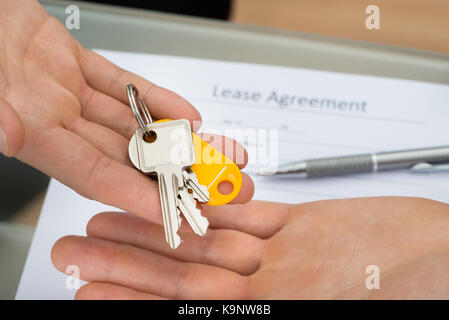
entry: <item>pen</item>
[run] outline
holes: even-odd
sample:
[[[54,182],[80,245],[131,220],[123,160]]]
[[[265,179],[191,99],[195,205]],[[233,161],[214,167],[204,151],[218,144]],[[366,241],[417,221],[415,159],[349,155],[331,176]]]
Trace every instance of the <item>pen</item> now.
[[[261,169],[257,175],[281,175],[294,174],[296,176],[309,178],[372,172],[401,169],[409,169],[414,172],[431,172],[445,170],[449,170],[449,146],[441,146],[435,147],[374,153],[334,157],[307,160],[289,163],[281,165],[274,169]]]

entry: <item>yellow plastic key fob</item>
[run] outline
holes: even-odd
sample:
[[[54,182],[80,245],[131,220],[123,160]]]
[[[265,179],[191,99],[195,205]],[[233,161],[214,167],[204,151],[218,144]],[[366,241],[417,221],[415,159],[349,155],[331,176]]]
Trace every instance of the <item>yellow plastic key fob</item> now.
[[[208,188],[210,200],[207,204],[210,205],[222,205],[230,202],[237,196],[240,191],[242,182],[242,178],[240,170],[235,163],[194,133],[192,133],[195,155],[195,164],[191,165],[191,169],[196,175],[199,183],[206,186]],[[232,184],[233,188],[232,192],[228,194],[221,194],[218,189],[219,184],[226,181]],[[201,162],[197,160],[201,158]]]
[[[239,194],[242,183],[242,178],[240,170],[234,162],[202,139],[194,133],[192,134],[195,156],[195,163],[191,166],[191,170],[195,173],[199,183],[207,187],[209,194],[209,200],[208,205],[223,205],[232,201]],[[233,185],[233,190],[228,194],[223,194],[219,192],[218,187],[222,182],[228,182]],[[170,121],[170,119],[158,120],[157,122],[161,122]]]

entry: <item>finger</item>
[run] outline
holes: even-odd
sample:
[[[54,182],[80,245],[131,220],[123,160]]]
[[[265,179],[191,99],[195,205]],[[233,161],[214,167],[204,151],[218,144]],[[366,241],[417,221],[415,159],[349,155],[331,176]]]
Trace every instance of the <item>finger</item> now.
[[[259,201],[251,201],[246,204],[241,204],[221,206],[204,206],[203,213],[209,220],[211,227],[217,229],[231,229],[250,234],[263,239],[271,237],[285,225],[291,205],[271,202]]]
[[[121,135],[114,131],[108,128],[95,123],[88,121],[81,117],[79,117],[66,128],[75,133],[86,140],[101,152],[110,158],[120,163],[130,166],[133,166],[129,158],[128,149],[129,141]]]
[[[80,96],[80,100],[82,105],[82,114],[84,118],[92,122],[94,122],[109,128],[120,134],[129,141],[134,134],[138,126],[137,122],[129,106],[121,102],[116,99],[102,93],[87,86],[86,88]]]
[[[264,241],[251,235],[231,230],[219,230],[209,229],[204,237],[200,237],[191,232],[179,232],[183,242],[176,250],[172,250],[165,241],[164,226],[148,222],[140,218],[128,214],[117,212],[109,212],[96,215],[89,222],[87,228],[87,235],[93,237],[130,245],[158,253],[177,260],[211,265],[228,269],[243,275],[249,275],[258,270]]]
[[[218,150],[235,163],[236,163],[239,168],[242,169],[247,165],[248,159],[248,155],[246,150],[240,143],[233,139],[225,136],[214,134],[203,133],[199,135],[201,139],[208,143],[213,147]]]
[[[92,282],[85,285],[78,290],[75,296],[75,300],[165,300],[166,298],[150,294],[122,286],[108,283]]]
[[[53,177],[72,188],[83,196],[121,209],[157,223],[162,223],[162,216],[157,183],[133,168],[119,163],[109,158],[75,133],[60,127],[56,127],[45,131],[29,143],[26,154],[23,154],[22,160],[33,166],[38,167],[48,175]]]
[[[249,279],[228,270],[206,265],[178,261],[138,248],[109,241],[88,237],[69,236],[58,240],[52,249],[52,261],[56,268],[63,272],[69,264],[79,266],[81,278],[86,281],[104,282],[116,284],[152,294],[169,298],[190,299],[198,298],[213,299],[219,298],[224,299],[239,299],[245,296]]]
[[[147,104],[153,117],[157,119],[163,119],[167,118],[174,119],[189,119],[192,123],[192,127],[196,127],[201,120],[200,114],[191,104],[172,91],[162,88],[139,76],[131,72],[124,70],[91,50],[84,49],[81,53],[80,63],[84,75],[89,85],[93,88],[126,104],[128,103],[128,97],[126,91],[126,86],[131,83],[139,90],[139,94]],[[193,126],[193,121],[198,122]]]
[[[242,185],[239,193],[236,197],[235,199],[230,202],[231,204],[246,203],[251,200],[254,194],[254,192],[255,188],[254,183],[250,176],[243,172],[242,173]],[[219,192],[223,193],[224,194],[228,194],[232,192],[233,188],[232,184],[228,183],[229,184],[220,184],[218,188]]]
[[[20,150],[23,147],[25,134],[22,122],[15,111],[7,101],[1,98],[0,99],[0,152],[6,156],[11,157],[16,155]]]

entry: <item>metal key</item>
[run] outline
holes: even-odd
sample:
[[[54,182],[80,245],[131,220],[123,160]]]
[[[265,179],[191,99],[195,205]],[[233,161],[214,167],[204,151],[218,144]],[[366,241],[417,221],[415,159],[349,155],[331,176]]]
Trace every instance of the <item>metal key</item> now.
[[[186,188],[192,190],[193,194],[193,198],[201,202],[206,203],[209,201],[209,192],[206,186],[203,185],[199,183],[195,173],[189,169],[183,171],[183,177]]]
[[[172,249],[177,248],[182,241],[177,233],[180,225],[179,212],[177,208],[179,203],[178,194],[184,187],[183,171],[192,165],[195,157],[191,135],[190,125],[187,120],[176,120],[172,121],[157,123],[152,123],[146,126],[146,131],[139,127],[129,143],[129,152],[130,158],[134,165],[141,171],[146,174],[157,174],[166,239]],[[186,201],[182,204],[187,205]],[[186,214],[186,219],[189,219]]]
[[[178,207],[186,218],[193,231],[200,236],[204,236],[207,230],[209,223],[207,219],[201,215],[201,210],[196,207],[196,200],[204,203],[209,201],[209,193],[206,187],[199,183],[194,172],[189,169],[183,170],[184,188],[181,189],[178,196]]]
[[[209,225],[208,218],[201,216],[201,210],[196,207],[196,201],[193,197],[185,188],[180,188],[178,196],[178,207],[180,211],[184,216],[188,222],[190,226],[195,233],[200,236],[204,236],[206,232]]]

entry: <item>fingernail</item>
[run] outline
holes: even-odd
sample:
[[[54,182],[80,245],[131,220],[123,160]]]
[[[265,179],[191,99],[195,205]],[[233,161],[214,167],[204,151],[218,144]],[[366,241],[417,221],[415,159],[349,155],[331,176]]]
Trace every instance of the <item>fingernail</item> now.
[[[3,130],[2,126],[0,126],[0,153],[7,155],[8,153],[8,149],[6,135],[4,131]]]

